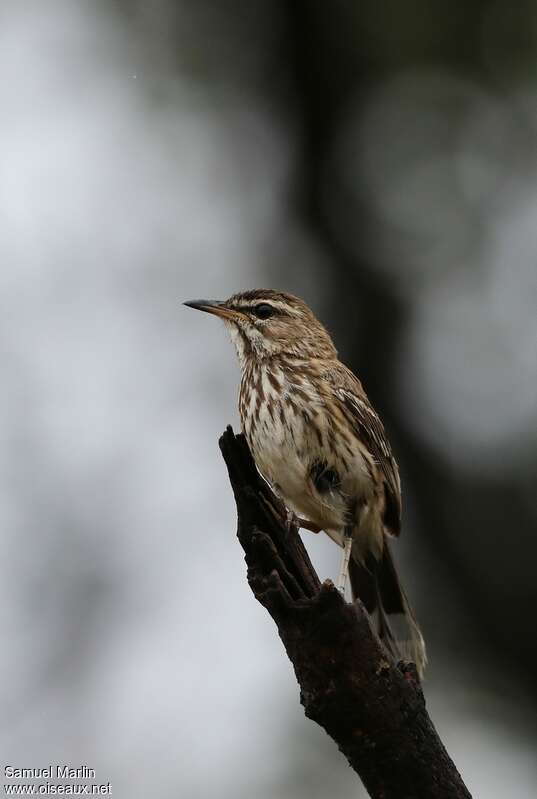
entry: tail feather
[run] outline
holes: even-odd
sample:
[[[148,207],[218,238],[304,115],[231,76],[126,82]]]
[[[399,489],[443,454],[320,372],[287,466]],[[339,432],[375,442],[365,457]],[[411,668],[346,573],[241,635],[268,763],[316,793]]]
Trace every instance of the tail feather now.
[[[378,635],[391,655],[398,660],[410,660],[416,664],[417,672],[422,678],[427,662],[425,643],[414,613],[399,580],[387,540],[385,539],[381,561],[370,557],[365,565],[350,558],[349,573],[353,597],[360,599],[371,616],[375,616]],[[404,627],[401,635],[394,634],[392,623]]]

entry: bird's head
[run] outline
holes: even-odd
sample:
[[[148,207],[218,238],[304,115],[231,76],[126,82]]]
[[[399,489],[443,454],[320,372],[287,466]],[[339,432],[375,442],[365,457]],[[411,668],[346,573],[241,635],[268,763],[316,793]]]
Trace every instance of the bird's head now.
[[[223,319],[230,333],[242,366],[251,358],[263,359],[285,354],[292,357],[309,358],[334,358],[337,354],[329,334],[304,301],[290,294],[266,289],[258,289],[235,294],[225,301],[199,300],[185,302],[187,306],[216,315]]]

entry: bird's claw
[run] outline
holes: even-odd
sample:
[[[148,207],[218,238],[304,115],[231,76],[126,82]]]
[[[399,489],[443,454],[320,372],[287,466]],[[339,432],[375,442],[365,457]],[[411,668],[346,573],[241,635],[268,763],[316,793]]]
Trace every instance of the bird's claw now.
[[[286,509],[286,518],[285,525],[287,534],[297,533],[300,527],[300,520],[293,510]]]

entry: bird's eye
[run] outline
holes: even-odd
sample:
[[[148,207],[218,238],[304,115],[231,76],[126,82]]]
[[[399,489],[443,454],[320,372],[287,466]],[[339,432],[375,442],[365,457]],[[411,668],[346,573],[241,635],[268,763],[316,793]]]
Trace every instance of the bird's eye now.
[[[275,313],[275,309],[270,304],[266,303],[262,303],[255,306],[252,310],[255,316],[261,319],[267,319]]]

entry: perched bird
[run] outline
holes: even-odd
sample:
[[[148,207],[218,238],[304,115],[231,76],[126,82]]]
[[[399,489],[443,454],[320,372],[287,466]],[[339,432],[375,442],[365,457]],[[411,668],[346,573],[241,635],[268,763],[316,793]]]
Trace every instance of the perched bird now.
[[[338,588],[344,593],[348,574],[354,599],[358,596],[376,622],[377,632],[394,658],[412,659],[422,675],[426,662],[425,646],[416,619],[399,581],[387,539],[399,535],[401,526],[401,493],[399,472],[381,421],[369,401],[360,381],[338,358],[335,347],[327,331],[304,301],[288,293],[262,289],[237,293],[225,301],[195,300],[185,305],[219,316],[225,323],[237,351],[242,373],[239,396],[239,408],[242,428],[259,471],[278,493],[302,525],[316,532],[323,529],[343,550]],[[397,617],[404,622],[404,634],[396,636],[389,622]]]

